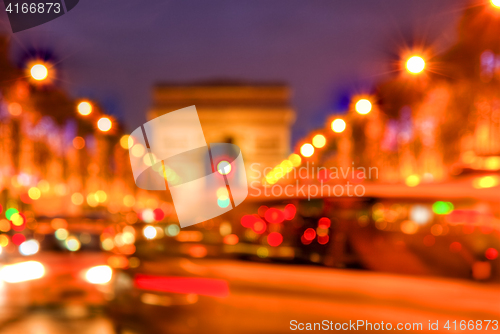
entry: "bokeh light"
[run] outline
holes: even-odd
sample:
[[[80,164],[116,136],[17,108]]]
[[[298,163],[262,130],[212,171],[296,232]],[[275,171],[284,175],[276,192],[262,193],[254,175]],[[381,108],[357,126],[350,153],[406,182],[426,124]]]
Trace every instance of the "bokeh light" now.
[[[231,172],[232,168],[231,164],[227,161],[224,160],[224,161],[219,162],[217,165],[217,171],[222,175],[227,175]]]
[[[121,147],[125,149],[129,149],[129,148],[133,147],[134,142],[133,138],[129,135],[123,135],[120,139],[120,143]]]
[[[332,121],[331,125],[331,129],[336,133],[342,133],[346,128],[346,122],[342,119],[339,118]]]
[[[414,187],[420,184],[420,177],[417,175],[411,175],[407,177],[405,181],[406,185],[410,187]]]
[[[301,155],[305,157],[311,157],[314,153],[314,148],[312,144],[306,143],[301,146],[300,151]]]
[[[74,252],[79,250],[81,246],[81,244],[79,240],[75,237],[73,236],[69,236],[71,237],[66,238],[65,243],[66,248],[70,251]]]
[[[143,230],[143,234],[145,238],[149,239],[153,239],[155,238],[157,234],[157,230],[152,226],[146,226]]]
[[[102,117],[98,120],[97,125],[99,130],[103,132],[107,132],[108,131],[112,128],[112,124],[111,120],[107,117]]]
[[[361,99],[357,101],[355,105],[355,109],[358,114],[365,115],[369,113],[372,109],[372,105],[370,101],[367,99]]]
[[[22,255],[27,256],[33,255],[37,253],[39,250],[39,242],[33,239],[23,242],[19,247],[19,251]]]
[[[28,194],[29,196],[32,200],[38,200],[41,196],[41,191],[36,187],[32,187],[28,190]]]
[[[31,67],[30,72],[32,78],[38,81],[41,81],[46,79],[48,75],[48,70],[46,66],[42,64],[36,64]]]
[[[91,114],[93,109],[92,104],[87,101],[83,101],[79,103],[77,107],[78,113],[84,116]]]
[[[326,140],[325,136],[324,136],[320,134],[314,136],[312,142],[313,146],[317,148],[321,148],[325,146],[326,144]]]
[[[74,138],[72,142],[74,147],[75,148],[79,150],[84,148],[85,146],[85,139],[79,136],[78,136]]]
[[[413,74],[417,74],[422,72],[425,68],[425,62],[423,58],[415,55],[409,58],[406,63],[406,67],[407,71]]]
[[[280,233],[276,232],[271,232],[267,237],[267,241],[270,246],[275,247],[280,246],[283,241],[283,237]]]

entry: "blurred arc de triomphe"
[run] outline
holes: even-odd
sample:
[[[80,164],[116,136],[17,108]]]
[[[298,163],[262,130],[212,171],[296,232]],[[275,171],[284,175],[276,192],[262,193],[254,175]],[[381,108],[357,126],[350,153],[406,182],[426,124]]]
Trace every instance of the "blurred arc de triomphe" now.
[[[258,174],[255,170],[263,171],[267,167],[273,168],[284,160],[290,154],[291,136],[291,126],[295,119],[295,114],[290,104],[290,90],[288,86],[281,84],[252,84],[229,82],[209,82],[189,84],[158,84],[153,87],[153,104],[148,114],[148,121],[172,111],[195,105],[198,113],[205,137],[207,143],[232,143],[241,148],[249,181],[257,180]],[[168,145],[181,146],[189,140],[190,128],[178,129],[178,133],[167,135],[172,139]]]

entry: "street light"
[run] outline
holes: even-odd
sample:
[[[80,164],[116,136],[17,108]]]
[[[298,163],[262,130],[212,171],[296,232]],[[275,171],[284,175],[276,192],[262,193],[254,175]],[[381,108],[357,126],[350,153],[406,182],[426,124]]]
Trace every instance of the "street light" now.
[[[87,101],[83,101],[79,103],[77,107],[78,112],[82,115],[85,116],[89,115],[92,111],[93,109],[92,105],[88,102]]]
[[[98,120],[97,125],[100,131],[105,132],[109,131],[111,129],[112,125],[112,124],[111,120],[107,117],[102,117]]]
[[[332,121],[331,126],[332,130],[336,133],[342,133],[346,128],[346,122],[343,120],[339,118]]]
[[[300,151],[301,155],[305,157],[311,157],[314,153],[314,148],[312,144],[306,143],[301,146]]]
[[[37,63],[31,67],[30,72],[32,78],[37,81],[41,81],[45,80],[48,76],[48,70],[46,66],[40,63]]]
[[[369,113],[372,109],[372,103],[367,99],[361,99],[357,101],[355,105],[355,109],[358,114],[365,115]]]
[[[413,74],[418,74],[422,72],[425,68],[426,64],[423,58],[419,56],[416,55],[409,58],[406,63],[406,67],[407,71]],[[499,1],[500,1],[500,0],[496,0]]]
[[[321,148],[325,146],[326,144],[326,140],[325,136],[324,136],[320,134],[314,136],[312,142],[313,146],[317,148]]]

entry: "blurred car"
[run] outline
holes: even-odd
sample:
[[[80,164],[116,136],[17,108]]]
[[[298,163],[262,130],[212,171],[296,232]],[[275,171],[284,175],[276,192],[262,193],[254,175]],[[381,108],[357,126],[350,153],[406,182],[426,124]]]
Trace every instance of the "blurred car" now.
[[[105,303],[107,294],[109,294],[107,283],[111,280],[112,270],[107,264],[108,255],[103,252],[100,247],[100,234],[78,231],[69,232],[65,229],[59,229],[54,233],[36,234],[35,238],[27,240],[20,245],[18,254],[12,253],[4,258],[5,263],[0,269],[1,286],[3,301],[10,309],[27,310],[39,307],[53,307],[60,308],[69,316],[87,316],[90,309],[102,307]]]

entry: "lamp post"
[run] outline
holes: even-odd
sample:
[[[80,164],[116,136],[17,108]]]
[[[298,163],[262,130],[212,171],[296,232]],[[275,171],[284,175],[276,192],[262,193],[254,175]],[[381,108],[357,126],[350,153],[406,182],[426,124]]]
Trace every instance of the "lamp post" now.
[[[409,73],[414,74],[419,74],[423,72],[425,68],[426,64],[425,60],[420,56],[416,55],[409,57],[406,63],[406,69]]]
[[[38,63],[31,66],[30,70],[30,74],[33,79],[37,81],[43,81],[47,79],[49,72],[45,64]]]

